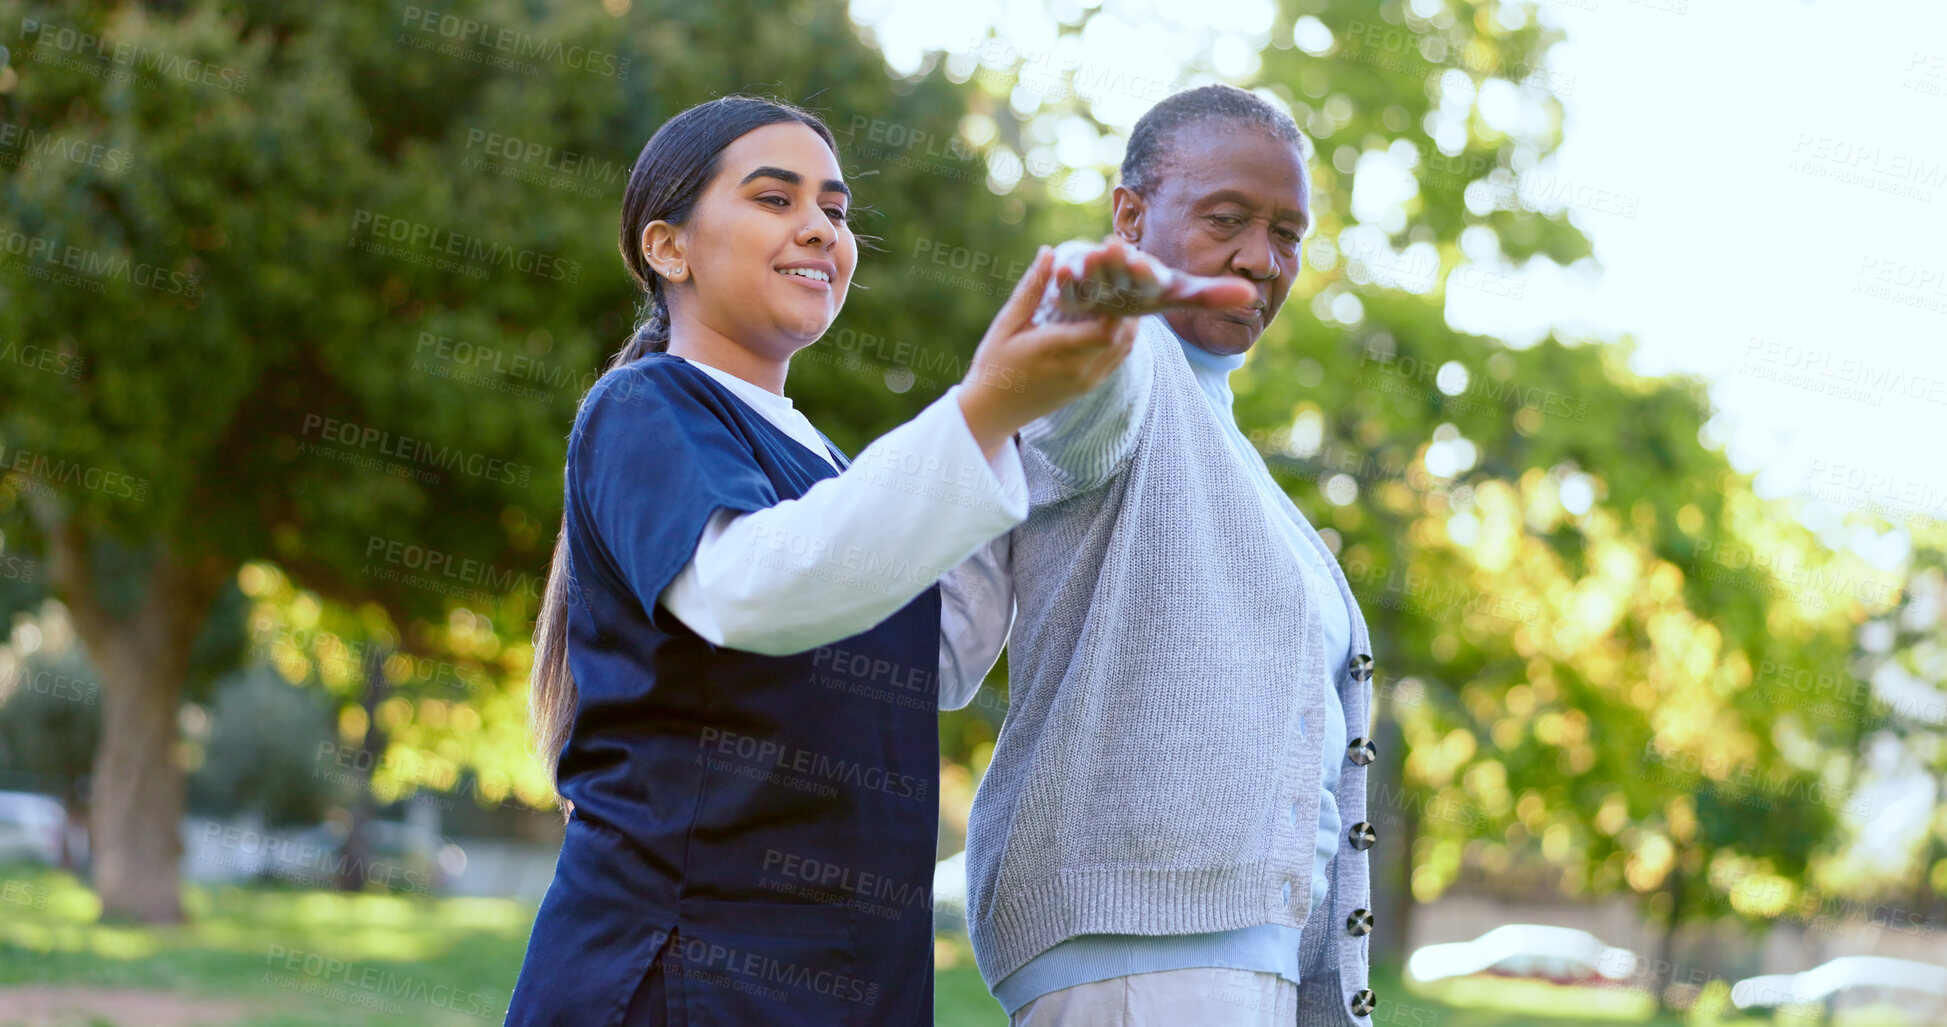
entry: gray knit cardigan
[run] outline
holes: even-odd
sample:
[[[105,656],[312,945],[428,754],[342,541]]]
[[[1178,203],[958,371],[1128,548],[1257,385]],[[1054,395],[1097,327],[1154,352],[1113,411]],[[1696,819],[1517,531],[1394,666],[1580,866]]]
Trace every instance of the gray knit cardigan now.
[[[1020,432],[1032,512],[1010,538],[1017,607],[1009,648],[1010,706],[971,813],[967,853],[969,928],[979,967],[990,987],[1042,951],[1077,934],[1199,934],[1267,923],[1302,925],[1300,1025],[1369,1025],[1368,944],[1370,928],[1366,809],[1371,663],[1367,627],[1340,567],[1315,532],[1280,493],[1281,504],[1323,554],[1350,614],[1352,662],[1321,675],[1321,630],[1302,583],[1302,570],[1236,461],[1172,331],[1154,315],[1144,318],[1132,355],[1092,392]],[[1327,902],[1313,910],[1310,887],[1325,745],[1345,753],[1336,799],[1348,834],[1332,864]],[[1325,740],[1322,684],[1335,680],[1350,737]]]

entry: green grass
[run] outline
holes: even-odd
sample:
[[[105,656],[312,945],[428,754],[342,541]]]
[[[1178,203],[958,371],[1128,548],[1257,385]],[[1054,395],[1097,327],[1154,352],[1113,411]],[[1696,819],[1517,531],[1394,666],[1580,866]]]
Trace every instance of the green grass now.
[[[150,990],[211,999],[240,1000],[259,1010],[239,1022],[250,1027],[322,1027],[355,1023],[383,1027],[500,1023],[522,960],[534,906],[512,900],[357,894],[253,888],[185,886],[190,923],[175,927],[143,927],[96,923],[100,907],[92,892],[69,875],[35,868],[0,868],[0,986],[60,986]],[[962,941],[952,944],[936,981],[938,1022],[947,1027],[1005,1027],[1006,1018],[988,993]]]
[[[97,923],[99,906],[92,892],[69,875],[37,868],[0,867],[0,988],[28,985],[144,990],[245,1003],[250,1011],[240,1023],[253,1027],[320,1027],[353,1023],[388,1027],[500,1023],[522,958],[534,907],[504,899],[440,898],[225,887],[184,887],[189,924],[162,928]],[[1409,990],[1390,967],[1374,967],[1372,986],[1382,1000],[1373,1027],[1558,1027],[1628,1023],[1652,1027],[1685,1027],[1683,1019],[1580,989],[1478,978]],[[936,1014],[939,1027],[1005,1027],[1007,1020],[979,977],[964,938],[942,938],[936,980]]]
[[[1658,1010],[1647,993],[1559,986],[1543,981],[1476,976],[1427,984],[1405,985],[1398,971],[1388,967],[1374,967],[1372,987],[1383,1002],[1390,996],[1405,1006],[1426,1010],[1418,1022],[1439,1027],[1546,1027],[1632,1025],[1636,1027],[1685,1027],[1685,1020]],[[1390,1022],[1410,1024],[1416,1021],[1403,1016]]]
[[[936,961],[935,988],[935,1022],[938,1027],[1007,1027],[1008,1018],[990,994],[973,961],[971,950],[963,937],[942,938],[942,947],[951,950],[951,955],[942,954]]]
[[[253,1026],[361,1023],[388,1025],[500,1022],[523,952],[533,907],[507,900],[370,895],[250,888],[184,888],[189,924],[163,928],[96,923],[99,906],[92,892],[64,873],[30,871],[0,876],[0,985],[54,985],[165,991],[181,995],[241,1000],[263,1011],[243,1021]],[[390,1004],[391,1011],[372,1011],[373,1003]]]

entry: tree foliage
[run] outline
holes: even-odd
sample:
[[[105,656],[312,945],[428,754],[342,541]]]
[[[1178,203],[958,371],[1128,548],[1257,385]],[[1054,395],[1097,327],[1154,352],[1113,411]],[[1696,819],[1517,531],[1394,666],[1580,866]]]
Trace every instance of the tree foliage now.
[[[853,452],[958,381],[983,327],[1038,243],[1102,233],[1131,80],[977,39],[898,75],[841,4],[527,5],[25,4],[4,0],[0,22],[28,26],[0,78],[0,122],[22,129],[0,181],[0,412],[1,599],[20,610],[50,593],[74,609],[112,708],[141,708],[130,724],[107,718],[108,748],[149,752],[148,772],[176,779],[174,708],[241,661],[328,696],[339,746],[383,737],[388,757],[370,781],[380,798],[470,783],[481,802],[547,802],[522,724],[528,638],[559,509],[563,443],[577,400],[629,329],[635,300],[613,247],[622,187],[638,147],[675,111],[726,92],[773,93],[823,111],[839,138],[868,246],[840,322],[793,363],[789,394],[838,443]],[[1456,884],[1634,895],[1667,920],[1767,911],[1749,883],[1806,876],[1855,793],[1852,753],[1876,712],[1846,719],[1780,714],[1796,671],[1846,666],[1855,623],[1885,611],[1881,574],[1822,544],[1709,445],[1708,404],[1694,382],[1645,379],[1628,370],[1626,340],[1488,338],[1452,326],[1462,302],[1520,302],[1523,265],[1591,260],[1579,221],[1626,214],[1627,201],[1563,187],[1550,162],[1572,78],[1548,62],[1558,34],[1534,21],[1534,7],[1469,0],[1285,0],[1249,37],[1242,68],[1189,28],[1184,86],[1227,76],[1289,108],[1308,137],[1315,225],[1293,296],[1235,381],[1239,419],[1299,504],[1332,541],[1374,628],[1388,792],[1374,797],[1411,857],[1397,886],[1426,901]],[[942,722],[950,822],[990,752],[1003,704],[982,701]],[[1093,8],[1069,12],[1049,54],[1108,24]],[[367,713],[362,659],[376,646],[390,689]],[[170,902],[106,892],[108,905],[168,914]],[[174,877],[166,843],[145,871]],[[133,852],[163,828],[110,840]]]

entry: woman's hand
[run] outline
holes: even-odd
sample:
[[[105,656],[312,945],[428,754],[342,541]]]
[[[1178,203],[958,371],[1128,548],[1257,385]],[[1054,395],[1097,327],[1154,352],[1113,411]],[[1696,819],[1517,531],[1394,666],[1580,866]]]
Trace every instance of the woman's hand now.
[[[1022,426],[1089,391],[1119,365],[1133,345],[1137,323],[1133,316],[1087,315],[1075,320],[1035,324],[1035,309],[1053,276],[1054,253],[1044,245],[981,340],[958,398],[973,435],[989,458]]]

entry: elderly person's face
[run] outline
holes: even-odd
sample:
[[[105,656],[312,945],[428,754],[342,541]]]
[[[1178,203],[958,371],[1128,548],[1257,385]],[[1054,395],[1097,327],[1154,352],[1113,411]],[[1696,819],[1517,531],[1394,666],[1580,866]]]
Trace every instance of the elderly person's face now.
[[[1179,308],[1164,315],[1173,329],[1185,339],[1216,355],[1247,351],[1281,307],[1300,268],[1300,241],[1310,224],[1308,185],[1302,154],[1296,146],[1255,125],[1222,118],[1177,128],[1164,154],[1165,162],[1145,197],[1119,185],[1114,192],[1114,232],[1171,267],[1204,276],[1239,275],[1252,281],[1259,299],[1249,307],[1219,309]]]

